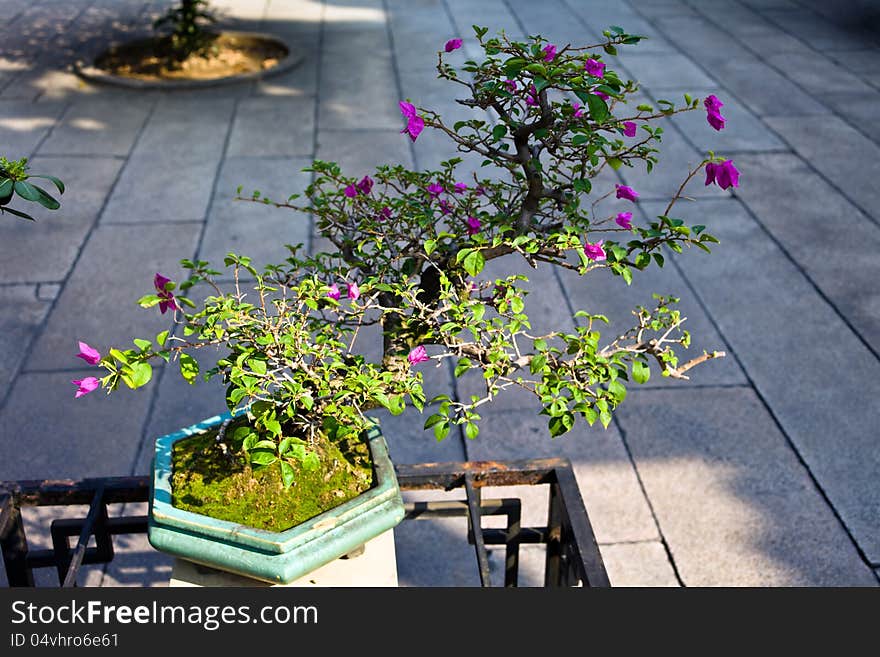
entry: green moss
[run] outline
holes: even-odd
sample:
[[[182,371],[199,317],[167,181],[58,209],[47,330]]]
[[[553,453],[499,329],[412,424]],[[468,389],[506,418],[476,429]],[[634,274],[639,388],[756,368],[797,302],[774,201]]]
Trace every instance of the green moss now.
[[[303,470],[298,462],[290,461],[296,473],[293,485],[287,489],[282,486],[279,463],[255,471],[238,457],[226,457],[215,443],[216,430],[177,441],[173,448],[172,500],[174,507],[216,518],[271,531],[282,531],[301,523],[366,491],[373,485],[373,475],[368,446],[362,439],[342,446],[326,442],[317,447],[321,467],[310,471]],[[241,419],[228,428],[226,435],[232,435],[236,426],[246,422]]]

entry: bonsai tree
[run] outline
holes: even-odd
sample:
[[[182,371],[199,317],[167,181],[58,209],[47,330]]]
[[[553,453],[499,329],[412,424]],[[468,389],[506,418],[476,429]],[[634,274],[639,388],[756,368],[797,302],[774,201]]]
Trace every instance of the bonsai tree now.
[[[37,203],[50,210],[60,209],[60,203],[41,187],[27,181],[31,178],[47,179],[55,185],[59,193],[63,194],[65,189],[64,185],[56,176],[28,174],[28,161],[26,157],[15,161],[9,161],[4,157],[0,157],[0,214],[7,213],[29,220],[34,221],[33,217],[22,211],[8,206],[8,204],[14,201],[16,196],[25,201]]]
[[[615,26],[604,33],[605,41],[584,47],[558,46],[536,36],[521,42],[474,27],[483,56],[456,68],[445,55],[461,47],[461,39],[451,39],[439,54],[437,74],[461,92],[460,104],[488,111],[494,120],[473,119],[448,124],[433,110],[400,101],[406,138],[417,141],[424,128],[438,130],[454,142],[463,157],[476,157],[492,175],[460,175],[461,157],[448,160],[438,170],[413,171],[399,165],[380,166],[371,174],[344,172],[336,163],[317,161],[308,169],[315,177],[304,195],[276,201],[255,192],[247,200],[310,214],[332,251],[307,254],[296,244],[285,261],[258,268],[244,255],[229,253],[222,266],[235,284],[226,292],[216,283],[221,271],[204,261],[182,260],[189,276],[178,283],[156,273],[152,290],[138,304],[172,314],[177,329],[105,354],[81,342],[80,357],[103,370],[102,376],[75,381],[78,397],[96,389],[139,388],[149,382],[156,359],[176,364],[185,380],[221,377],[229,410],[247,413],[240,425],[220,431],[211,448],[224,467],[266,472],[287,487],[309,472],[334,472],[334,454],[350,454],[374,420],[366,412],[382,406],[397,415],[410,405],[426,414],[425,426],[441,441],[457,426],[469,439],[478,436],[481,408],[512,388],[526,389],[539,401],[551,436],[562,435],[580,421],[607,426],[631,383],[644,383],[652,373],[683,379],[694,365],[724,354],[710,351],[683,363],[678,354],[691,341],[673,298],[658,296],[652,308],[636,308],[633,327],[603,343],[600,327],[607,321],[598,308],[576,312],[577,328],[534,333],[526,309],[526,277],[518,272],[490,280],[481,275],[488,260],[518,257],[531,267],[562,267],[583,276],[605,268],[628,284],[636,273],[664,265],[666,254],[694,247],[707,252],[715,240],[702,225],[688,226],[672,212],[701,171],[707,185],[738,186],[738,174],[732,162],[711,154],[682,174],[683,182],[663,213],[643,225],[629,211],[639,192],[621,184],[602,189],[594,180],[606,169],[655,165],[664,129],[657,122],[678,112],[705,111],[712,127],[723,129],[722,102],[712,96],[629,106],[638,84],[619,77],[605,62],[619,48],[642,40]],[[483,394],[460,400],[444,395],[428,400],[423,390],[422,367],[450,358],[457,378],[476,370],[485,382]],[[383,358],[371,361],[365,335],[380,325]],[[197,356],[220,349],[220,359],[204,372]],[[208,286],[208,297],[197,305],[189,297],[195,287]],[[615,211],[600,213],[600,202],[612,196]]]
[[[170,64],[179,64],[193,55],[201,54],[207,50],[216,38],[216,34],[205,28],[217,21],[207,0],[182,0],[170,8],[161,16],[154,21],[153,28],[159,32],[168,30],[168,42],[169,48],[168,59]]]

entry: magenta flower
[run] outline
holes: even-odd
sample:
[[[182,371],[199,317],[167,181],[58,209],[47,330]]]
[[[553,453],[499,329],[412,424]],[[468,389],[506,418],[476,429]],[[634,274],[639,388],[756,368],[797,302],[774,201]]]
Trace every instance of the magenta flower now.
[[[593,244],[585,241],[584,247],[584,251],[587,258],[594,261],[602,261],[606,260],[606,254],[603,247],[604,240],[600,240]]]
[[[413,365],[430,360],[427,354],[424,346],[420,345],[410,351],[407,357],[409,363]]]
[[[604,77],[605,64],[600,61],[591,58],[591,59],[586,60],[584,68],[589,75],[595,77],[600,78]]]
[[[461,48],[462,44],[463,44],[463,40],[459,38],[455,38],[446,42],[445,47],[445,52],[449,53],[457,49]]]
[[[439,204],[440,209],[443,215],[451,214],[452,210],[452,206],[449,202],[445,200],[441,200]]]
[[[328,297],[338,301],[340,299],[341,295],[338,285],[334,282],[330,287],[327,295]]]
[[[402,114],[407,120],[407,124],[405,128],[401,130],[401,134],[407,133],[414,143],[424,128],[424,120],[417,115],[415,107],[410,103],[400,100],[399,105]]]
[[[470,215],[467,220],[467,234],[470,236],[475,235],[480,232],[481,226],[480,220]]]
[[[632,230],[632,223],[631,225],[632,213],[630,212],[622,212],[618,213],[615,219],[616,223],[623,228],[628,230]]]
[[[706,178],[705,185],[707,186],[715,182],[721,189],[725,190],[731,187],[739,187],[739,172],[735,167],[732,160],[726,160],[720,164],[711,162],[706,164]]]
[[[605,101],[609,100],[610,96],[602,91],[595,90],[594,89],[593,94],[599,97]]]
[[[626,137],[636,137],[637,126],[635,122],[628,121],[623,123],[623,132]]]
[[[98,365],[101,359],[101,355],[97,350],[85,343],[80,341],[78,344],[80,351],[76,356],[91,365]]]
[[[369,195],[373,187],[374,182],[369,176],[365,176],[362,180],[357,183],[357,188],[361,193],[365,195]]]
[[[465,291],[469,294],[475,292],[478,290],[478,286],[476,282],[472,280],[469,280]]]
[[[162,314],[165,314],[169,308],[176,311],[180,309],[175,300],[175,298],[172,292],[166,289],[166,287],[171,281],[167,278],[156,272],[154,279],[154,285],[160,298],[159,307]]]
[[[75,399],[77,399],[92,392],[100,387],[100,380],[95,377],[86,377],[80,380],[72,380],[71,383],[79,387],[78,388],[75,395]]]
[[[426,187],[426,191],[430,194],[432,198],[436,198],[445,191],[444,187],[438,183],[431,183]]]
[[[622,185],[617,184],[615,185],[616,191],[616,199],[622,199],[627,200],[635,202],[639,195],[639,194],[630,187]]]
[[[475,189],[475,195],[478,196],[484,196],[486,193],[486,189],[481,186],[478,185]]]
[[[704,105],[707,110],[707,122],[717,131],[722,130],[725,126],[725,119],[720,113],[720,108],[725,105],[714,95],[709,95],[704,101]]]
[[[354,282],[347,285],[347,295],[350,300],[355,300],[359,298],[360,294],[359,286]]]
[[[344,190],[344,195],[349,198],[353,198],[357,196],[358,192],[355,184],[349,184]]]
[[[538,95],[538,91],[534,85],[530,85],[529,93],[526,99],[526,104],[529,106],[536,106],[539,104]]]
[[[386,220],[390,220],[392,217],[391,209],[385,205],[379,212],[376,217],[378,221]]]
[[[504,83],[507,89],[512,93],[516,91],[517,89],[517,85],[515,81],[513,80],[508,79],[504,81]]]
[[[580,103],[575,102],[572,103],[573,113],[574,118],[580,118],[584,116],[584,111]]]
[[[557,50],[556,46],[552,44],[549,44],[543,48],[543,52],[545,53],[544,58],[544,62],[549,62],[553,60],[556,56]]]
[[[454,187],[455,193],[463,193],[468,189],[468,185],[465,183],[459,182],[454,184]]]

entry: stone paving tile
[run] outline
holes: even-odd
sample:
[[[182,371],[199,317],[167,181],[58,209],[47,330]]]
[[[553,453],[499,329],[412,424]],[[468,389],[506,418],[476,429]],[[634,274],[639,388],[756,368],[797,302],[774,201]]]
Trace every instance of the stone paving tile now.
[[[411,71],[429,78],[436,77],[437,52],[443,48],[447,40],[459,35],[444,8],[441,0],[429,0],[425,2],[415,3],[405,0],[392,0],[388,3],[389,9],[388,17],[395,53],[395,63],[398,71]],[[456,53],[452,53],[447,61],[454,62]]]
[[[600,552],[613,587],[678,587],[679,583],[662,543],[657,541],[647,542],[625,543],[600,545]]]
[[[36,286],[32,285],[0,286],[0,389],[7,390],[12,382],[19,368],[36,331],[47,314],[50,304],[37,298]]]
[[[464,517],[405,521],[394,529],[399,586],[475,587],[480,585],[478,569],[473,547],[466,541],[467,521]]]
[[[212,205],[198,257],[217,264],[221,269],[223,259],[228,252],[233,251],[251,258],[256,266],[283,261],[289,254],[284,244],[308,243],[311,222],[308,216],[291,210],[243,201],[234,201],[233,197],[238,186],[242,185],[242,195],[249,196],[253,190],[258,189],[271,199],[283,202],[293,193],[303,193],[310,180],[310,174],[300,171],[312,162],[305,158],[252,158],[232,157],[224,162],[217,185],[217,194]],[[272,235],[275,239],[267,240],[266,235]]]
[[[726,33],[712,26],[702,19],[675,18],[657,20],[658,26],[668,38],[673,39],[678,47],[694,61],[712,71],[713,76],[727,89],[738,97],[744,105],[760,116],[767,115],[784,115],[790,117],[817,114],[825,114],[829,111],[818,101],[752,54]]]
[[[604,431],[599,425],[592,428],[580,421],[570,433],[551,439],[547,430],[546,418],[532,411],[501,410],[492,405],[482,412],[481,430],[477,438],[466,443],[469,460],[496,460],[564,457],[571,460],[597,540],[602,543],[659,539],[657,529],[619,433],[613,426]],[[518,487],[518,494],[541,512],[538,518],[526,510],[523,520],[524,524],[546,522],[546,491],[537,486]],[[501,493],[505,488],[487,489],[486,495]]]
[[[721,202],[730,205],[714,229],[721,242],[735,248],[717,249],[712,256],[699,263],[683,258],[680,264],[752,380],[864,552],[872,562],[880,562],[880,536],[876,531],[880,518],[880,493],[874,484],[880,474],[880,453],[876,448],[874,418],[865,411],[865,402],[880,396],[880,364],[763,231],[735,202]],[[845,366],[846,376],[837,378],[828,386],[828,373],[836,371]],[[806,353],[801,345],[820,345]]]
[[[94,374],[94,368],[50,373],[27,373],[19,375],[0,415],[0,479],[52,479],[114,476],[128,471],[140,441],[141,427],[145,418],[150,395],[147,390],[123,391],[111,400],[99,392],[74,400],[75,387],[69,381]]]
[[[127,100],[123,98],[115,98],[111,101],[103,97],[83,99],[75,102],[61,118],[46,141],[40,146],[40,154],[66,154],[107,155],[127,156],[149,112],[149,104],[142,99]]]
[[[396,130],[366,131],[354,131],[322,129],[318,135],[317,159],[336,162],[340,165],[344,174],[348,176],[359,177],[373,172],[377,166],[384,164],[402,164],[408,167],[412,167],[412,158],[408,138]]]
[[[56,369],[76,367],[80,362],[75,357],[77,340],[84,340],[104,354],[108,346],[126,346],[133,337],[152,337],[169,326],[171,317],[160,315],[156,309],[138,311],[136,300],[151,291],[155,273],[160,272],[174,280],[179,280],[181,272],[178,263],[181,258],[193,256],[199,229],[195,224],[151,226],[100,226],[92,233],[74,270],[71,274],[26,365],[26,369]],[[134,249],[138,257],[131,257]],[[104,401],[109,407],[115,404]]]
[[[851,125],[876,143],[880,143],[880,114],[876,111],[880,104],[880,90],[872,89],[866,92],[844,93],[832,95],[828,99],[828,103]],[[876,87],[880,79],[880,72],[875,79],[869,81]]]
[[[4,263],[0,271],[0,281],[9,282],[62,281],[69,272],[89,231],[96,221],[104,200],[122,165],[122,160],[106,158],[57,157],[39,157],[31,160],[32,172],[37,173],[43,171],[58,175],[67,186],[64,195],[57,194],[54,186],[46,181],[34,181],[52,193],[62,204],[59,210],[52,212],[40,208],[30,210],[37,221],[29,222],[7,215],[0,216],[0,262]]]
[[[314,54],[317,38],[310,38],[302,43],[290,44],[295,48],[300,49],[304,59],[292,69],[286,72],[268,76],[257,81],[253,87],[255,95],[275,97],[313,96],[317,94],[318,58]]]
[[[227,156],[278,156],[311,155],[313,151],[313,142],[315,109],[315,99],[311,97],[276,98],[270,95],[245,99],[240,103],[233,126],[227,151]]]
[[[662,35],[658,30],[654,21],[650,21],[638,14],[634,9],[626,3],[612,0],[585,1],[581,0],[577,2],[567,2],[574,13],[581,17],[582,23],[591,35],[595,43],[603,42],[602,32],[611,25],[617,25],[622,27],[629,33],[647,37],[646,40],[624,51],[644,53],[650,52],[661,53],[671,53],[674,48]]]
[[[636,393],[622,408],[620,416],[626,439],[683,582],[689,586],[741,585],[750,586],[877,585],[871,573],[755,394],[748,389],[688,391],[688,404],[683,405],[671,390]]]
[[[518,21],[504,0],[485,0],[479,3],[475,3],[470,0],[447,0],[447,4],[456,27],[458,36],[469,41],[476,39],[471,25],[476,25],[489,28],[491,33],[503,30],[509,35],[516,37],[521,35],[521,29]]]
[[[732,151],[788,150],[786,144],[768,128],[764,123],[748,110],[738,98],[732,96],[719,89],[681,88],[677,92],[668,91],[654,96],[660,96],[679,103],[683,103],[683,93],[689,93],[692,97],[704,99],[713,93],[725,104],[721,111],[726,120],[726,127],[720,131],[716,131],[708,124],[704,107],[671,117],[670,122],[675,124],[702,156],[711,150],[719,154]]]
[[[388,92],[396,87],[386,29],[362,32],[340,31],[326,34],[322,50],[321,71],[321,86],[319,102],[319,125],[321,129],[362,129],[394,128],[400,124],[400,115],[396,95]],[[370,53],[368,57],[363,56],[366,51]]]
[[[667,89],[680,89],[684,87],[707,87],[716,86],[716,82],[691,60],[683,55],[672,53],[659,57],[651,53],[641,53],[634,50],[620,55],[617,59],[629,73],[631,78],[654,90]]]
[[[767,118],[768,124],[802,157],[809,162],[823,175],[876,221],[880,221],[880,187],[876,183],[880,170],[880,146],[868,140],[838,117],[805,117],[797,121],[791,121],[781,116]],[[835,148],[828,148],[828,144],[835,144]]]
[[[826,58],[813,53],[781,53],[766,57],[766,61],[777,69],[782,71],[804,89],[818,96],[833,96],[837,93],[842,92],[852,93],[857,92],[869,92],[873,90],[855,76]]]
[[[818,50],[859,50],[875,45],[872,39],[856,30],[852,30],[839,27],[828,21],[820,21],[808,11],[787,11],[767,10],[761,14],[788,32],[809,43]]]
[[[162,154],[145,153],[132,155],[128,160],[113,190],[101,217],[101,225],[189,222],[204,221],[217,169],[217,160],[205,159],[196,153],[176,156],[173,160]]]
[[[203,94],[189,94],[183,92],[161,96],[154,110],[136,145],[133,155],[161,155],[170,162],[178,157],[195,156],[205,160],[216,160],[223,154],[223,146],[233,113],[235,101],[226,94],[216,97],[207,97]]]
[[[4,156],[10,159],[17,159],[21,157],[29,157],[52,127],[63,110],[63,105],[56,103],[47,103],[36,106],[28,102],[0,100],[0,142],[3,146]]]
[[[880,247],[880,229],[797,157],[785,154],[738,156],[737,163],[744,172],[761,172],[745,179],[737,194],[819,287],[874,349],[880,349],[880,297],[875,284],[880,276],[880,262],[877,257]],[[815,244],[823,244],[823,257],[815,258]]]
[[[823,54],[839,65],[854,73],[861,74],[873,73],[880,69],[880,50],[875,48],[858,51],[846,51],[824,50]]]

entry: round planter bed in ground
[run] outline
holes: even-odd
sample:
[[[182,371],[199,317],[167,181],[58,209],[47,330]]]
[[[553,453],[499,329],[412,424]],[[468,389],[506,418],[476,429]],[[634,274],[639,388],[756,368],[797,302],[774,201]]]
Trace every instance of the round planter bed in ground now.
[[[77,62],[75,69],[80,76],[90,81],[140,89],[165,89],[206,87],[258,79],[290,70],[302,61],[303,54],[274,35],[245,32],[224,31],[213,36],[210,45],[203,54],[193,54],[183,61],[171,63],[169,37],[142,39],[114,46],[96,57],[94,63]]]

